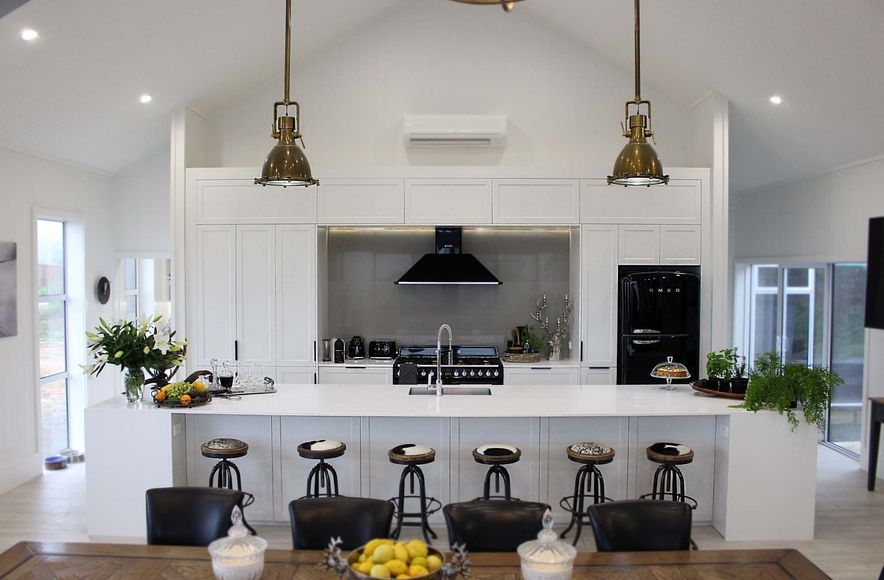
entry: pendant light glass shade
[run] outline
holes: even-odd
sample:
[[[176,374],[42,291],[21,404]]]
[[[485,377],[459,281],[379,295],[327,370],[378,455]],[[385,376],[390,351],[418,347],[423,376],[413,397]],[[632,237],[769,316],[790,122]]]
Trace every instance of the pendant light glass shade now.
[[[640,66],[640,0],[634,0],[635,14],[635,99],[626,103],[625,112],[628,129],[624,128],[623,136],[630,140],[621,151],[614,164],[612,175],[607,177],[607,184],[629,186],[647,186],[665,184],[669,183],[669,176],[664,174],[663,167],[657,154],[646,138],[654,136],[651,124],[651,102],[641,99]],[[635,108],[631,115],[631,107]],[[647,114],[643,114],[643,106]]]
[[[255,179],[255,183],[264,186],[305,186],[318,185],[319,181],[313,178],[309,163],[297,141],[301,140],[300,125],[300,109],[298,103],[290,99],[291,12],[291,0],[286,0],[286,32],[284,86],[284,97],[282,101],[274,103],[274,120],[271,136],[278,141],[268,155],[263,165],[261,178]],[[288,115],[290,106],[295,108],[295,116]],[[284,107],[285,115],[278,116],[279,107]]]
[[[522,0],[453,0],[455,1],[468,4],[483,5],[500,5],[506,12],[510,12],[513,8],[516,2],[520,1]]]

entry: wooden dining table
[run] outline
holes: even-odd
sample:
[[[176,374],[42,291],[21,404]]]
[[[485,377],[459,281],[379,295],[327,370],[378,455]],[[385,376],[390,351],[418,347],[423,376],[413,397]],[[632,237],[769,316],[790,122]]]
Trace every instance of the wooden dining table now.
[[[139,579],[162,578],[166,580],[212,578],[211,560],[205,548],[142,545],[21,542],[0,555],[0,579],[40,578]],[[798,578],[804,580],[829,578],[798,551],[789,549],[761,549],[757,550],[724,550],[661,552],[579,553],[575,564],[573,578],[640,579],[729,579],[733,578],[772,579]],[[267,550],[263,579],[324,579],[336,577],[332,572],[320,570],[316,565],[323,559],[320,551]],[[471,565],[470,578],[520,579],[519,557],[513,553],[476,553],[468,555]]]

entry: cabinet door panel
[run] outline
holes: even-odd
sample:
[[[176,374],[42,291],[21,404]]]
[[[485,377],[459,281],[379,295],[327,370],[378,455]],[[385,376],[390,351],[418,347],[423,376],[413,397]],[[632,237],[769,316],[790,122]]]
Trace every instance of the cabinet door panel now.
[[[392,385],[392,367],[373,367],[353,365],[341,365],[341,367],[319,367],[319,384],[367,384]]]
[[[196,192],[196,214],[197,224],[264,224],[287,223],[316,223],[316,188],[295,188],[263,187],[253,184],[253,178],[243,179],[213,179],[197,178],[195,182]]]
[[[406,183],[406,223],[438,225],[487,224],[492,222],[491,179],[408,179]]]
[[[579,180],[573,179],[500,179],[493,182],[493,197],[494,223],[517,224],[579,224]]]
[[[278,226],[276,230],[276,326],[277,364],[295,364],[312,363],[315,359],[316,318],[317,306],[316,229],[312,226]]]
[[[323,179],[318,191],[319,199],[319,210],[318,220],[320,224],[404,224],[404,179]]]
[[[277,385],[311,385],[315,384],[316,376],[316,369],[312,366],[305,366],[301,367],[277,367],[276,372],[276,379]]]
[[[545,366],[540,363],[529,368],[513,368],[509,365],[504,372],[504,385],[575,385],[579,383],[580,373],[577,367],[567,367]]]
[[[196,230],[196,264],[194,280],[196,292],[194,308],[196,327],[194,336],[196,365],[206,368],[212,358],[233,359],[236,336],[236,245],[234,226],[198,226]]]
[[[255,362],[268,365],[272,364],[274,358],[275,310],[275,226],[237,226],[237,289],[238,307],[237,324],[238,360]]]
[[[701,233],[700,226],[661,226],[660,235],[660,263],[671,265],[699,265],[701,261]]]
[[[659,239],[660,235],[660,226],[641,226],[627,225],[619,227],[619,263],[627,265],[658,265],[660,261]]]
[[[616,370],[615,366],[610,368],[583,368],[582,370],[581,385],[616,385]]]
[[[668,186],[636,187],[608,186],[605,179],[583,179],[581,183],[581,223],[594,223],[677,224],[701,224],[702,182],[697,179],[672,179]]]
[[[583,323],[581,340],[583,345],[582,364],[586,366],[616,366],[616,333],[618,300],[617,295],[618,226],[583,226],[581,234],[581,280],[583,300],[581,310]]]

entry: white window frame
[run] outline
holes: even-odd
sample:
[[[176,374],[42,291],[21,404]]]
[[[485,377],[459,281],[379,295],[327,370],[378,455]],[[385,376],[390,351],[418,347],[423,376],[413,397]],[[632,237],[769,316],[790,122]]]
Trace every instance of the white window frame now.
[[[135,257],[125,257],[120,260],[120,278],[119,282],[122,289],[119,306],[120,314],[120,318],[126,318],[126,310],[125,306],[127,297],[134,296],[136,303],[135,316],[134,320],[137,320],[142,311],[140,290],[141,286],[141,275],[142,259]],[[135,286],[132,290],[125,287],[125,260],[133,260],[135,269]]]

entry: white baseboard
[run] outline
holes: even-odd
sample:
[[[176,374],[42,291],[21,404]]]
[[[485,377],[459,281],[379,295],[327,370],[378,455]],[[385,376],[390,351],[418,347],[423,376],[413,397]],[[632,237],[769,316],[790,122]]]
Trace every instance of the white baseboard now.
[[[42,465],[43,457],[41,453],[36,453],[13,458],[0,466],[0,494],[5,493],[34,478],[41,475],[43,469]]]

